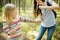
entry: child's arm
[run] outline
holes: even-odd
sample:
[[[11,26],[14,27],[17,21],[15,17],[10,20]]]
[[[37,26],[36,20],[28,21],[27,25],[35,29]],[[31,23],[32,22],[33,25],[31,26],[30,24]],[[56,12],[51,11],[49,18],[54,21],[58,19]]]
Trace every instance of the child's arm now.
[[[27,18],[24,18],[20,17],[20,22],[34,22],[34,21]]]
[[[3,27],[3,30],[6,30],[10,28],[10,25],[5,25],[7,26]]]
[[[22,35],[22,33],[20,31],[19,33],[14,35],[10,35],[10,38],[16,38]]]
[[[17,27],[11,30],[10,33],[14,33],[16,31],[20,29],[21,28],[17,26]]]
[[[25,18],[20,17],[20,22],[38,22],[38,20],[34,20]],[[39,19],[39,21],[40,21],[40,20]]]
[[[10,38],[16,38],[20,36],[21,34],[21,32],[20,32],[17,34],[12,34],[15,32],[19,30],[21,30],[20,24],[19,26],[18,24],[15,28],[11,29],[10,34]]]
[[[11,36],[11,38],[16,38],[22,35],[21,31],[20,33],[19,33],[15,35]]]
[[[16,25],[18,26],[16,27],[10,31],[10,37],[12,38],[16,38],[22,35],[22,33],[20,32],[17,34],[12,34],[15,32],[19,30],[21,30],[21,29],[20,25]]]

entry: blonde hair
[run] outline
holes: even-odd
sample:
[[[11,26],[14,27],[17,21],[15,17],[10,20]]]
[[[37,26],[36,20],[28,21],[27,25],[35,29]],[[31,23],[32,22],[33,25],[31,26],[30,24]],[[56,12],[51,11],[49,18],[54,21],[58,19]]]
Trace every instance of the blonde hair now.
[[[5,19],[9,22],[7,23],[11,23],[13,18],[12,17],[12,13],[10,13],[16,9],[16,6],[12,4],[6,4],[5,6],[4,15]]]

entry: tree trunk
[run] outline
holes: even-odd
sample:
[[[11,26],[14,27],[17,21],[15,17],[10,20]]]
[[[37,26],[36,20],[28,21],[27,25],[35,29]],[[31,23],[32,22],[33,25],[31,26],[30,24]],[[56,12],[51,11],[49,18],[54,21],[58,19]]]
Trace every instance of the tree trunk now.
[[[0,0],[0,8],[4,5],[3,0]]]
[[[9,0],[9,3],[11,3],[11,0]]]

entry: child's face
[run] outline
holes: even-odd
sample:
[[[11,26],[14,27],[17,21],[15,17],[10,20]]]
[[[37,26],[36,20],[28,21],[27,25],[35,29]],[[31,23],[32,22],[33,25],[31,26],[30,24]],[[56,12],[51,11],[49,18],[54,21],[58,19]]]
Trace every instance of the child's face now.
[[[13,10],[12,13],[12,18],[16,18],[17,12],[17,10]]]

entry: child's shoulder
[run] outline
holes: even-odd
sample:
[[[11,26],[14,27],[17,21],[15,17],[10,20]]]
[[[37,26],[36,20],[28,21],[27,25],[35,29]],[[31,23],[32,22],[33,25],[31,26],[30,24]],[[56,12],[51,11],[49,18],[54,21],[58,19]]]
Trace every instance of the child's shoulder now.
[[[4,20],[3,19],[2,23],[6,23],[8,21]]]
[[[2,21],[3,27],[7,25],[8,25],[7,21],[5,20]]]
[[[5,20],[2,21],[3,25],[7,25],[9,23]]]

